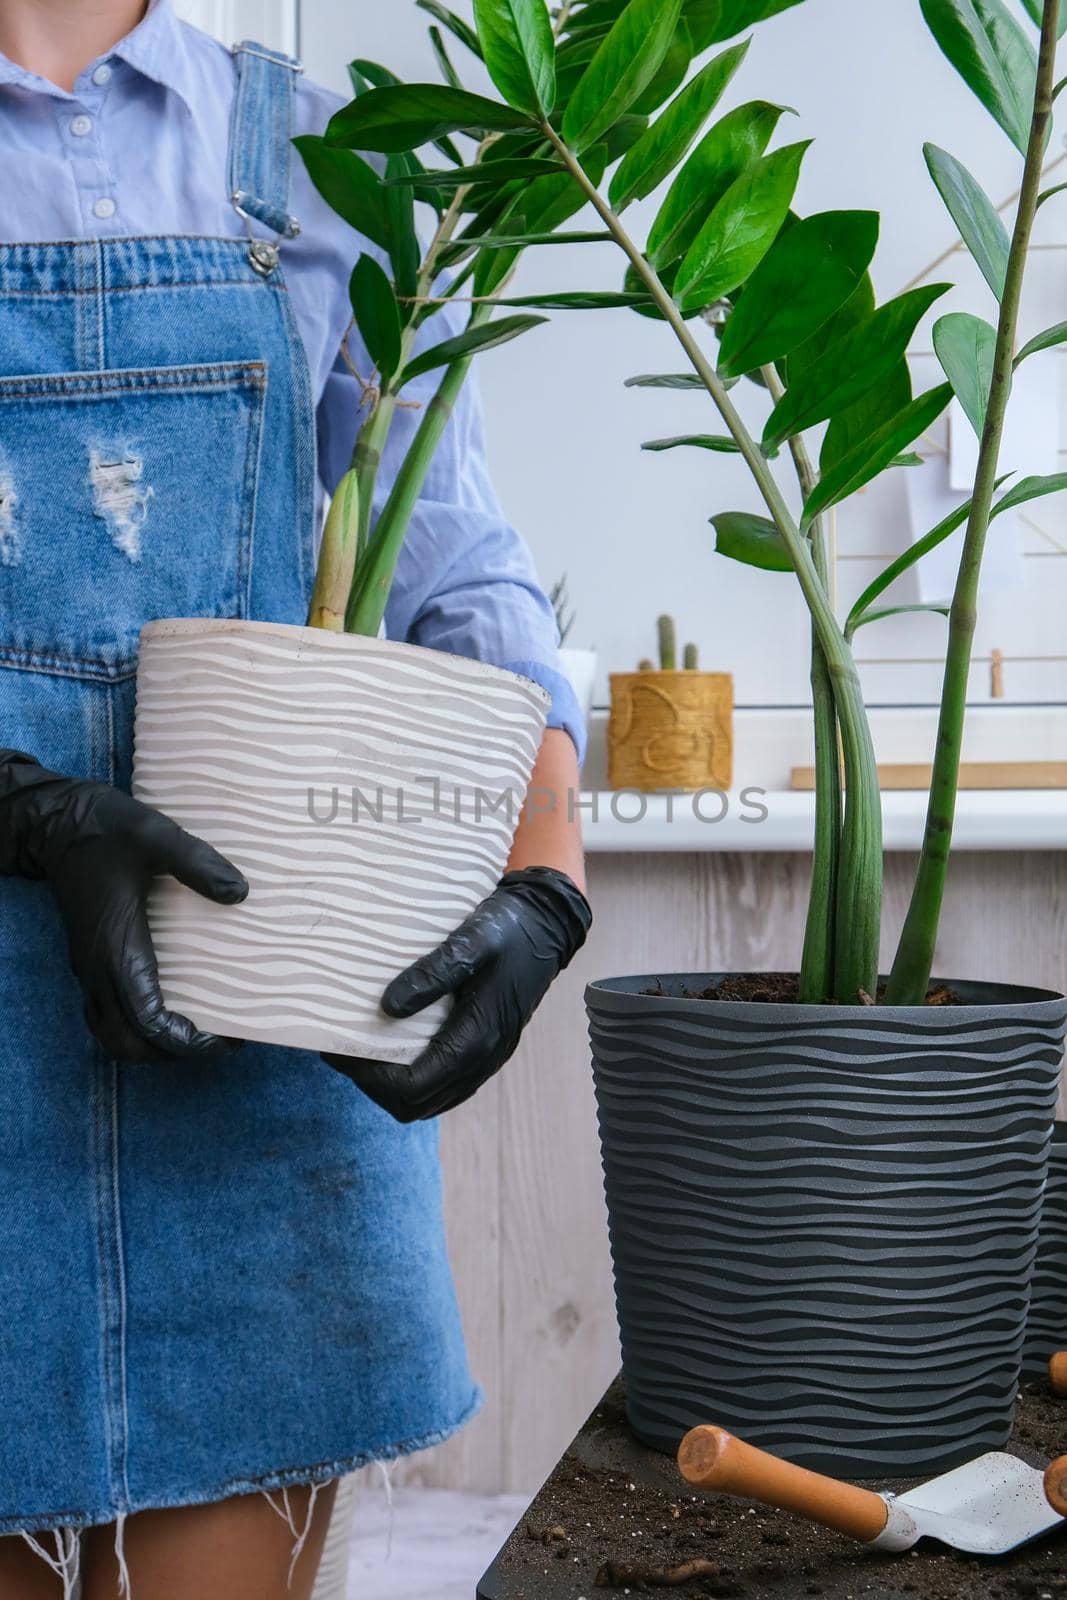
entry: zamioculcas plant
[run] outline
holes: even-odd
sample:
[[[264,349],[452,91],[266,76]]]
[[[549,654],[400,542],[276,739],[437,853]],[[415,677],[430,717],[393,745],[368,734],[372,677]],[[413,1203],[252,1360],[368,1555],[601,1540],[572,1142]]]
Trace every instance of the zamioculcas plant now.
[[[940,47],[1019,149],[1023,164],[1021,196],[1010,236],[978,182],[954,154],[927,146],[929,171],[995,297],[993,321],[955,312],[938,320],[933,338],[947,381],[914,396],[905,354],[917,324],[950,285],[917,288],[876,306],[869,273],[880,222],[874,211],[830,211],[800,218],[790,208],[809,140],[770,147],[785,108],[754,98],[707,126],[722,92],[744,60],[749,41],[730,44],[690,72],[693,63],[746,27],[803,0],[586,0],[550,14],[542,0],[474,0],[474,28],[435,3],[433,13],[482,59],[501,98],[469,94],[457,85],[388,85],[359,96],[331,125],[326,141],[390,154],[392,164],[435,142],[452,166],[420,177],[422,192],[470,174],[450,141],[463,135],[481,141],[473,193],[480,243],[445,250],[450,262],[475,249],[458,281],[472,298],[472,323],[486,313],[488,295],[526,311],[627,305],[665,322],[686,359],[687,371],[636,377],[632,384],[706,390],[721,431],[653,441],[646,448],[690,447],[741,454],[764,501],[765,515],[724,511],[712,517],[719,553],[754,566],[794,574],[811,617],[817,787],[814,874],[800,982],[801,999],[850,1001],[877,994],[882,872],[881,807],[875,754],[850,641],[857,629],[897,609],[878,603],[888,584],[966,521],[966,538],[953,605],[929,816],[914,893],[888,987],[889,1003],[921,1003],[927,988],[950,846],[979,574],[987,529],[996,514],[1065,485],[1067,478],[1027,479],[999,493],[998,460],[1014,362],[1067,336],[1062,326],[1016,351],[1019,303],[1054,99],[1059,0],[1025,0],[1041,34],[1037,49],[1003,0],[921,0],[923,14]],[[910,449],[957,394],[982,441],[974,494],[968,505],[913,546],[872,583],[843,624],[829,598],[826,513],[889,468],[915,462]],[[507,299],[499,290],[520,248],[568,238],[554,230],[579,201],[588,203],[626,258],[625,288],[618,294],[564,292]],[[746,426],[729,392],[741,378],[755,379],[767,392],[767,417],[759,438]],[[666,194],[643,242],[631,233],[623,213],[669,180]],[[774,463],[786,452],[800,492],[797,511]],[[371,576],[357,582],[349,621],[360,621]],[[377,563],[387,562],[392,518],[387,508]],[[707,319],[720,323],[717,357],[708,347]],[[408,304],[428,290],[425,270]],[[816,453],[810,431],[826,425]]]

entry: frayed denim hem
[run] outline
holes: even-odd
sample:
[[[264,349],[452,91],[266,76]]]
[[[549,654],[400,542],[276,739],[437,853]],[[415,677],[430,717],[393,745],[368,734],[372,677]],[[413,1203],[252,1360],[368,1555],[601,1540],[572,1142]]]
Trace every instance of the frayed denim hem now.
[[[166,1497],[154,1497],[97,1512],[65,1511],[0,1517],[0,1536],[70,1530],[77,1533],[89,1527],[107,1525],[146,1510],[163,1510],[214,1503],[248,1494],[265,1493],[297,1486],[314,1485],[321,1486],[377,1462],[388,1462],[439,1445],[466,1426],[485,1404],[483,1391],[475,1386],[470,1404],[457,1419],[434,1431],[411,1439],[389,1443],[335,1460],[277,1470],[270,1473],[241,1477]]]

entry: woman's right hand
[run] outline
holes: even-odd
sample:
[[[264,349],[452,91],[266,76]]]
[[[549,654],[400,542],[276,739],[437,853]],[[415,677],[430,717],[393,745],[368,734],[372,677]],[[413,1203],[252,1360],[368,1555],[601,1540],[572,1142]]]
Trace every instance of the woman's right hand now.
[[[126,1061],[156,1061],[213,1054],[228,1047],[228,1042],[200,1031],[186,1018],[168,1010],[162,997],[146,912],[147,895],[153,878],[167,874],[219,904],[238,904],[249,892],[245,877],[219,853],[163,815],[107,784],[58,776],[19,751],[0,750],[0,872],[49,881],[66,927],[71,965],[82,987],[87,1024],[111,1059]]]

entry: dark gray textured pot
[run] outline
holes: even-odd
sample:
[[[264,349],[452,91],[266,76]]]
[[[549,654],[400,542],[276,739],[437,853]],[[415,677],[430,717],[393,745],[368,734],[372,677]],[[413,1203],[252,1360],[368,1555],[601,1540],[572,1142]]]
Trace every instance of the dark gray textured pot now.
[[[1053,1353],[1067,1349],[1067,1123],[1056,1122],[1049,1157],[1048,1177],[1042,1205],[1038,1244],[1024,1346],[1022,1376],[1030,1381],[1047,1377],[1049,1358]]]
[[[1067,1001],[1044,990],[953,981],[964,1003],[954,1008],[875,1008],[708,1002],[684,997],[720,975],[656,975],[594,982],[587,994],[629,1416],[639,1438],[672,1451],[690,1425],[712,1421],[779,1455],[814,1468],[855,1477],[927,1475],[1004,1444],[1010,1432],[1064,1034]]]

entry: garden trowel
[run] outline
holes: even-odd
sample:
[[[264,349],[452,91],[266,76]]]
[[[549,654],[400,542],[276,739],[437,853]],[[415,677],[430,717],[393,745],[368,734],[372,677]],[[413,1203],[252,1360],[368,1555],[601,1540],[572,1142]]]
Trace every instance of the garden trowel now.
[[[1043,1473],[1008,1453],[991,1452],[900,1494],[883,1494],[792,1465],[749,1445],[716,1426],[699,1426],[687,1434],[680,1445],[677,1464],[687,1481],[700,1488],[750,1498],[779,1509],[787,1510],[883,1551],[906,1551],[926,1536],[962,1551],[987,1556],[1002,1555],[1064,1523],[1064,1518],[1046,1498]]]

